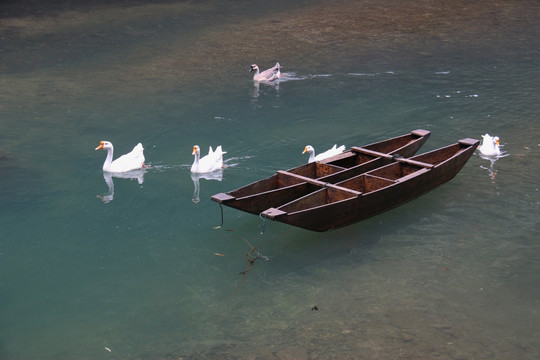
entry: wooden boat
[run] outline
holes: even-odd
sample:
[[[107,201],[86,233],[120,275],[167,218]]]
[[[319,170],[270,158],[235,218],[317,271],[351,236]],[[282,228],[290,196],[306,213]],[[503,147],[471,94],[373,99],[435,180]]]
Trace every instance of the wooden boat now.
[[[402,204],[430,191],[453,178],[462,168],[471,156],[478,145],[479,141],[474,139],[464,139],[456,143],[409,159],[403,158],[396,159],[394,163],[384,166],[335,184],[311,181],[319,186],[318,190],[281,206],[263,211],[261,216],[292,225],[315,231],[326,231],[368,218]]]
[[[363,146],[364,151],[348,150],[341,154],[323,160],[302,165],[284,172],[279,172],[267,178],[228,192],[214,195],[212,199],[218,203],[257,215],[268,208],[277,207],[311,193],[320,189],[319,183],[314,184],[311,180],[332,184],[337,183],[395,161],[395,157],[399,156],[408,157],[414,155],[430,136],[430,131],[419,129],[406,134]]]
[[[278,171],[279,175],[288,182],[301,181],[318,188],[317,189],[278,206],[269,208],[261,212],[261,216],[288,224],[315,231],[326,231],[362,220],[400,205],[430,191],[453,178],[463,167],[479,144],[479,140],[467,138],[448,146],[409,158],[396,158],[390,163],[334,183],[325,181],[325,178],[314,179],[287,171]],[[374,155],[372,151],[359,147],[352,147],[351,152]],[[383,153],[379,157],[385,157]]]

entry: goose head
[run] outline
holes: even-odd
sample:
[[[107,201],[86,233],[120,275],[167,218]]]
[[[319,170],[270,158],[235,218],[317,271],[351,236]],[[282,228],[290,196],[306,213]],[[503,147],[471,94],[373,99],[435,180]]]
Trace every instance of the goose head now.
[[[95,150],[106,149],[113,149],[113,146],[111,142],[107,141],[100,141],[100,145],[99,146],[95,148]]]
[[[494,136],[496,137],[493,137],[493,141],[496,146],[500,146],[500,140],[498,136]]]
[[[192,155],[200,155],[200,147],[198,145],[194,145],[192,153]]]
[[[259,69],[258,65],[256,64],[252,64],[250,68],[249,72],[258,71]]]
[[[314,153],[314,149],[311,145],[307,145],[307,147],[306,145],[302,153],[302,154],[309,153]]]

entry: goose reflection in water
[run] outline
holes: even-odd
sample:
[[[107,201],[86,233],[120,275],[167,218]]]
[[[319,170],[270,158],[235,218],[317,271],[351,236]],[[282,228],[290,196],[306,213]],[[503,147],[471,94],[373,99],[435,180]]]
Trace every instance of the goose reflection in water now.
[[[509,154],[505,152],[502,152],[498,155],[487,155],[479,154],[479,157],[490,162],[490,166],[489,167],[483,166],[480,167],[488,170],[490,178],[494,181],[496,177],[498,172],[495,168],[495,163],[501,158],[508,156]]]
[[[251,97],[256,98],[260,97],[259,96],[260,86],[261,83],[266,85],[272,88],[277,92],[279,92],[279,87],[280,83],[279,79],[271,82],[267,81],[253,81],[254,86],[251,92]]]
[[[196,204],[200,201],[200,179],[213,180],[222,181],[223,175],[223,170],[221,169],[210,173],[191,173],[191,177],[194,185],[194,192],[192,198],[193,203]]]
[[[317,75],[301,76],[297,76],[295,72],[282,72],[279,77],[271,81],[261,80],[258,81],[256,80],[253,81],[253,88],[250,92],[251,97],[255,99],[259,98],[260,92],[260,83],[275,91],[277,96],[280,89],[280,84],[286,82],[291,81],[304,80],[312,78],[328,76],[330,75]]]
[[[481,166],[481,168],[486,169],[488,170],[490,178],[494,181],[497,174],[497,170],[494,167],[495,162],[498,160],[498,157],[492,156],[488,156],[479,154],[480,158],[490,161],[490,165],[489,167]]]
[[[103,172],[103,176],[106,183],[108,187],[108,193],[101,195],[96,195],[104,204],[108,203],[114,199],[114,184],[113,177],[115,178],[126,179],[137,180],[138,184],[142,185],[144,181],[144,175],[147,169],[137,169],[126,172],[120,173]]]

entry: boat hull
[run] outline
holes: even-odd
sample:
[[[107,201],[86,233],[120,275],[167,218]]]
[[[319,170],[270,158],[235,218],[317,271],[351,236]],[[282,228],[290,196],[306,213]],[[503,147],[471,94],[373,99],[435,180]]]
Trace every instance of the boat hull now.
[[[400,159],[395,163],[389,164],[333,185],[322,186],[316,191],[278,207],[268,209],[262,212],[261,216],[291,225],[318,232],[326,231],[341,227],[370,217],[393,208],[416,198],[451,180],[464,166],[478,145],[478,140],[472,139],[464,139],[459,142],[443,148],[407,159]]]

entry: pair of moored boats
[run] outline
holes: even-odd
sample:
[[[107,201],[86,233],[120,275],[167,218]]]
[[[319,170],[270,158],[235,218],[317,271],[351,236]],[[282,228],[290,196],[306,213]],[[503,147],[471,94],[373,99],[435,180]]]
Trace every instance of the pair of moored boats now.
[[[323,160],[306,164],[284,171],[280,170],[270,177],[228,192],[214,195],[212,199],[218,203],[280,222],[314,231],[325,231],[344,226],[367,218],[407,202],[427,192],[452,179],[463,167],[479,144],[479,140],[467,138],[450,145],[420,155],[414,156],[430,135],[429,131],[419,129],[404,135],[360,147],[354,147],[342,153]]]

